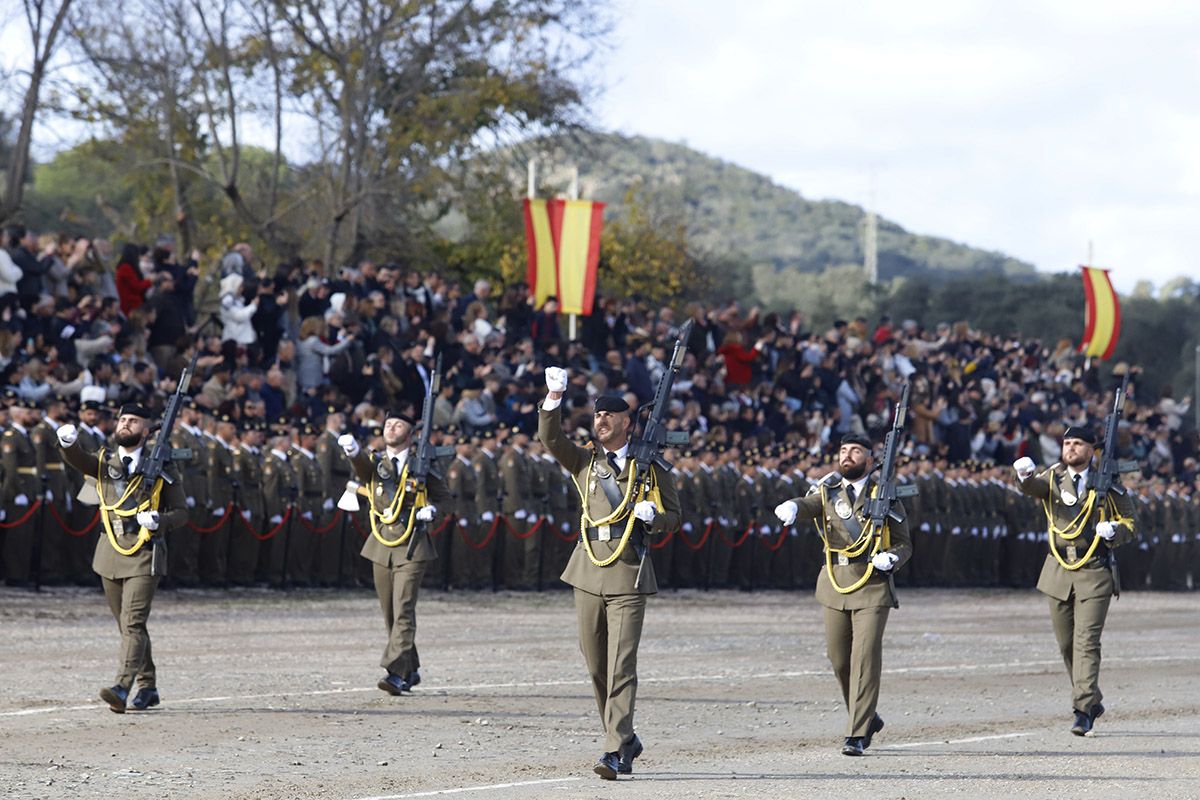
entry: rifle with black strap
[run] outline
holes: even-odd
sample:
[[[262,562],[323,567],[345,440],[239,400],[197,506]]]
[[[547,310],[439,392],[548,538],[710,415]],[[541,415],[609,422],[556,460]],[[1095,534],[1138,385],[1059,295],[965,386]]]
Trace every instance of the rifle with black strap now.
[[[433,446],[431,439],[433,428],[433,414],[435,398],[439,392],[442,369],[442,358],[439,353],[424,398],[421,421],[421,427],[415,454],[408,471],[409,485],[406,490],[415,497],[426,492],[429,477],[442,478],[436,459],[454,455],[454,448],[447,446]],[[406,552],[406,560],[411,560],[414,554],[417,538],[416,531],[410,536]]]
[[[900,498],[916,496],[920,491],[915,484],[899,484],[895,478],[895,468],[909,402],[910,385],[906,382],[896,407],[892,426],[885,438],[882,460],[878,469],[880,474],[876,492],[864,501],[863,509],[875,537],[882,537],[884,527],[889,519],[901,522],[903,517],[895,506]],[[895,588],[893,570],[886,570],[886,575],[893,602],[893,608],[900,608]]]
[[[1089,479],[1098,504],[1104,504],[1110,492],[1120,495],[1125,494],[1125,489],[1121,484],[1118,476],[1122,473],[1138,471],[1141,465],[1136,461],[1118,459],[1116,450],[1119,423],[1123,413],[1127,392],[1129,373],[1125,373],[1120,384],[1115,390],[1113,408],[1105,418],[1102,451],[1098,466]],[[1120,576],[1115,550],[1108,549],[1108,564],[1113,578],[1114,596],[1120,597]]]

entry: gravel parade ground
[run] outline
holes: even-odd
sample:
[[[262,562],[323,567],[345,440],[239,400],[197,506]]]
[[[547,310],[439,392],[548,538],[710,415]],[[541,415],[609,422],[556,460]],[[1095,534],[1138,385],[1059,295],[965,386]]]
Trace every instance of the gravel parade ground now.
[[[410,695],[394,698],[376,689],[384,631],[373,592],[159,591],[150,623],[163,706],[149,712],[112,714],[96,695],[114,679],[119,636],[100,591],[58,588],[40,593],[0,588],[0,787],[5,798],[340,800],[452,796],[491,798],[987,798],[1200,798],[1200,599],[1197,594],[1127,593],[1112,604],[1106,629],[1101,680],[1107,710],[1090,738],[1072,736],[1069,683],[1055,646],[1045,599],[1033,590],[906,590],[886,632],[880,708],[886,726],[862,759],[840,755],[846,717],[825,654],[820,609],[809,592],[665,592],[649,602],[640,655],[637,730],[647,749],[630,776],[604,783],[590,770],[604,743],[576,637],[570,593],[424,593],[418,611],[423,683]]]

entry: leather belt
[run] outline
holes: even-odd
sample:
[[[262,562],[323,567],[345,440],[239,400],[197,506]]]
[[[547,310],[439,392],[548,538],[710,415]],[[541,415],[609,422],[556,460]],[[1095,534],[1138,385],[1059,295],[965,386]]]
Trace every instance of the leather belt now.
[[[18,467],[16,471],[19,474],[37,476],[38,472],[36,467]],[[60,463],[56,464],[50,463],[44,464],[44,469],[50,471],[62,471],[65,467]]]
[[[622,521],[618,524],[598,526],[590,526],[585,530],[588,541],[619,541],[624,532],[626,522]],[[631,536],[631,542],[635,545],[640,545],[643,534],[641,526],[636,525]]]

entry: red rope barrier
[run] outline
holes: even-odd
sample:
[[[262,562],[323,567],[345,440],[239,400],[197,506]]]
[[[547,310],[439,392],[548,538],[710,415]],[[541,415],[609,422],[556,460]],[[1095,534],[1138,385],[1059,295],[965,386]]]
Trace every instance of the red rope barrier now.
[[[783,526],[780,531],[774,543],[769,543],[767,537],[761,537],[759,542],[771,552],[777,552],[781,547],[788,535],[791,526]]]
[[[679,535],[682,542],[689,550],[698,551],[705,545],[715,525],[715,520],[707,525],[704,532],[697,543],[693,544],[687,537],[685,533],[680,528]]]
[[[52,515],[64,533],[76,538],[80,538],[89,534],[96,525],[100,517],[100,511],[98,508],[95,514],[90,521],[82,528],[78,530],[71,529],[69,525],[59,514],[54,504],[47,504],[50,510]]]
[[[39,509],[43,502],[40,498],[33,503],[24,516],[10,523],[0,523],[0,529],[11,529],[23,524],[28,521],[35,511]]]
[[[359,521],[356,514],[352,514],[350,518],[352,525],[359,534],[364,540],[369,536],[369,531],[363,528]]]
[[[245,519],[240,513],[238,516],[242,521],[243,526],[257,541],[266,541],[275,537],[286,525],[295,507],[290,505],[282,517],[280,522],[272,529],[264,533],[255,530]]]
[[[493,520],[492,524],[486,536],[478,543],[472,541],[463,526],[458,526],[460,535],[466,545],[474,550],[480,551],[487,547],[494,537],[502,518],[501,516],[496,516]]]
[[[343,510],[339,508],[328,525],[322,528],[312,525],[301,515],[299,518],[301,525],[311,532],[315,535],[324,535],[330,532],[337,524],[340,520],[343,514]]]
[[[580,534],[572,528],[568,528],[568,530],[565,534],[559,530],[558,526],[551,526],[551,530],[559,540],[568,543],[573,543],[578,541],[580,537]]]
[[[533,536],[541,526],[545,518],[543,517],[539,518],[536,524],[528,531],[523,534],[517,532],[515,527],[507,517],[501,515],[510,536],[519,540],[524,540]]]
[[[233,504],[226,505],[225,511],[220,520],[214,526],[207,528],[203,528],[196,525],[189,520],[186,526],[201,535],[212,533],[220,529],[225,523],[233,509]]]
[[[649,549],[654,550],[665,548],[679,529],[673,529],[664,536],[660,536],[652,538],[649,545]]]
[[[731,548],[735,549],[743,545],[755,526],[753,521],[752,521],[743,532],[740,538],[735,541],[731,541],[727,538],[722,530],[718,530],[718,536],[722,542]]]
[[[452,520],[457,521],[457,517],[454,515],[446,515],[442,523],[435,529],[429,533],[430,538],[434,538],[441,534]]]

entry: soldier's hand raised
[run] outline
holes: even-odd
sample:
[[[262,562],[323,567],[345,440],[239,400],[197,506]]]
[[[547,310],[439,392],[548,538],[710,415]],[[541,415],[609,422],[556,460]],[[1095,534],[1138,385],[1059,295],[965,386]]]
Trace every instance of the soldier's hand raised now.
[[[548,390],[552,393],[562,393],[566,391],[568,378],[568,374],[567,370],[559,367],[547,367],[545,370],[545,378]]]
[[[64,447],[69,447],[77,441],[78,433],[76,426],[69,424],[64,424],[57,429],[57,435],[60,445]]]
[[[337,443],[343,450],[348,457],[354,457],[359,451],[359,446],[352,434],[343,434],[338,437]]]
[[[1036,466],[1033,460],[1027,456],[1019,459],[1012,464],[1019,480],[1024,480],[1033,475],[1036,470]]]
[[[793,501],[789,500],[779,505],[775,508],[774,512],[778,519],[785,525],[790,525],[794,523],[798,513],[798,505]]]

